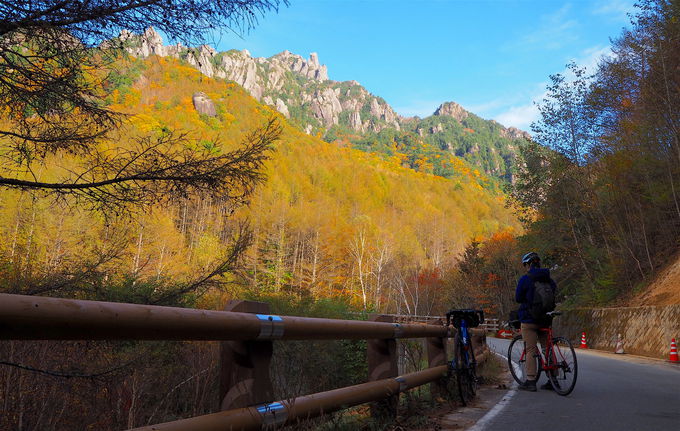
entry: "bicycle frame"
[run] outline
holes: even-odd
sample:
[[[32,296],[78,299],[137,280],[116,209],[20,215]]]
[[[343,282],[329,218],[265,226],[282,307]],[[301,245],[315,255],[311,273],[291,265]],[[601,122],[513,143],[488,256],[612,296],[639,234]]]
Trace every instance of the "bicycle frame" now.
[[[460,337],[462,350],[461,355],[464,361],[462,365],[466,368],[470,366],[469,352],[471,347],[472,347],[470,341],[467,325],[466,319],[461,319],[460,330]],[[452,362],[454,365],[455,370],[455,357]]]
[[[554,356],[553,340],[553,336],[552,327],[546,328],[539,328],[540,331],[546,333],[546,346],[543,346],[545,351],[545,356],[542,349],[537,349],[539,361],[539,364],[541,371],[554,371],[558,369],[557,361],[553,361],[553,365],[548,365],[547,358],[549,355]],[[525,349],[520,357],[520,360],[526,360],[526,351]]]

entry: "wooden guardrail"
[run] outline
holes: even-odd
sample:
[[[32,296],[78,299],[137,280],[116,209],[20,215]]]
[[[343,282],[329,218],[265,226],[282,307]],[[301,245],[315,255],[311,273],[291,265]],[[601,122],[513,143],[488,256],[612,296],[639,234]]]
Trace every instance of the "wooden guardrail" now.
[[[385,316],[391,316],[398,322],[411,323],[418,322],[432,324],[438,324],[438,322],[446,322],[446,316],[432,316],[420,315],[398,314],[385,314]],[[479,327],[486,330],[488,332],[496,332],[503,328],[503,322],[497,318],[485,318],[485,321]]]
[[[397,323],[394,316],[374,316],[372,321],[360,321],[271,315],[268,304],[248,301],[231,301],[224,311],[216,311],[157,306],[0,294],[0,339],[85,340],[222,340],[220,387],[221,412],[137,429],[149,430],[255,430],[275,425],[294,424],[317,416],[368,402],[384,400],[371,411],[376,415],[395,415],[398,393],[430,382],[433,395],[442,395],[445,390],[446,362],[446,338],[453,335],[443,324]],[[367,339],[369,382],[286,400],[274,401],[269,369],[273,348],[272,340],[307,340],[312,339]],[[429,369],[398,376],[396,340],[400,338],[426,338]],[[473,349],[480,362],[487,356],[484,330],[472,330]]]
[[[489,332],[496,332],[502,328],[502,324],[500,320],[501,319],[493,318],[487,318],[483,324],[479,326],[481,326]]]

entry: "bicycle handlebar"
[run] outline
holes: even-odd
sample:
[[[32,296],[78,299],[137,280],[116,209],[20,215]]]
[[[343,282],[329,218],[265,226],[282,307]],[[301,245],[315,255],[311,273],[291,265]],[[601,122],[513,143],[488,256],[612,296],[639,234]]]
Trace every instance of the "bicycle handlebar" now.
[[[452,318],[469,319],[474,319],[478,317],[478,324],[484,323],[484,311],[480,309],[452,309],[446,313],[447,322],[447,326],[450,326],[451,320]]]

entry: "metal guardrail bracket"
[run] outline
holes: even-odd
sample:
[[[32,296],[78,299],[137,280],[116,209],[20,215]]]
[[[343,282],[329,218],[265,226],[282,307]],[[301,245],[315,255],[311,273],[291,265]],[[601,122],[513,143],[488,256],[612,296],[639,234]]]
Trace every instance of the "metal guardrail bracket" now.
[[[273,344],[271,340],[276,328],[282,328],[282,317],[269,315],[270,308],[268,304],[260,302],[235,300],[230,302],[225,306],[226,311],[252,313],[250,317],[259,324],[259,332],[254,332],[253,340],[225,341],[221,343],[220,364],[220,409],[225,410],[256,405],[266,405],[274,400],[274,394],[270,374],[270,367],[273,350]],[[283,331],[278,331],[279,336]]]
[[[275,315],[270,315],[256,314],[257,318],[261,321],[261,327],[260,332],[257,338],[259,340],[266,340],[279,339],[283,336],[284,332],[284,323],[282,317]]]
[[[394,338],[400,338],[403,334],[403,329],[401,325],[399,323],[395,323],[394,326]]]
[[[406,380],[402,377],[398,377],[394,379],[398,382],[399,382],[399,392],[403,392],[408,389],[408,386]]]
[[[285,423],[288,417],[288,410],[284,404],[278,402],[257,406],[257,410],[262,416],[262,423],[264,426],[275,425],[279,425]]]

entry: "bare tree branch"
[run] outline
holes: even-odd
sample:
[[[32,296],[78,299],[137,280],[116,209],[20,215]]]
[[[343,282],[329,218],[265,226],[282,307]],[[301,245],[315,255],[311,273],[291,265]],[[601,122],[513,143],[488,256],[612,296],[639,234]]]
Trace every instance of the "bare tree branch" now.
[[[139,139],[135,150],[104,154],[98,152],[96,144],[110,137],[120,126],[125,116],[108,108],[104,102],[112,87],[110,70],[113,63],[120,60],[126,42],[116,37],[123,29],[141,33],[152,25],[172,39],[188,42],[203,40],[205,30],[234,26],[249,30],[257,21],[258,16],[286,1],[272,0],[106,0],[90,1],[37,0],[29,2],[0,2],[0,104],[4,109],[5,120],[0,128],[0,149],[8,163],[0,174],[0,186],[41,191],[62,196],[73,195],[95,207],[120,207],[121,203],[151,204],[158,201],[165,194],[184,194],[195,191],[210,191],[216,196],[247,196],[263,178],[260,170],[269,146],[276,138],[279,128],[271,122],[247,138],[243,149],[216,156],[208,152],[190,148],[188,137],[177,132]],[[31,164],[43,162],[49,157],[62,152],[84,158],[83,169],[56,182],[38,181],[30,175]]]

